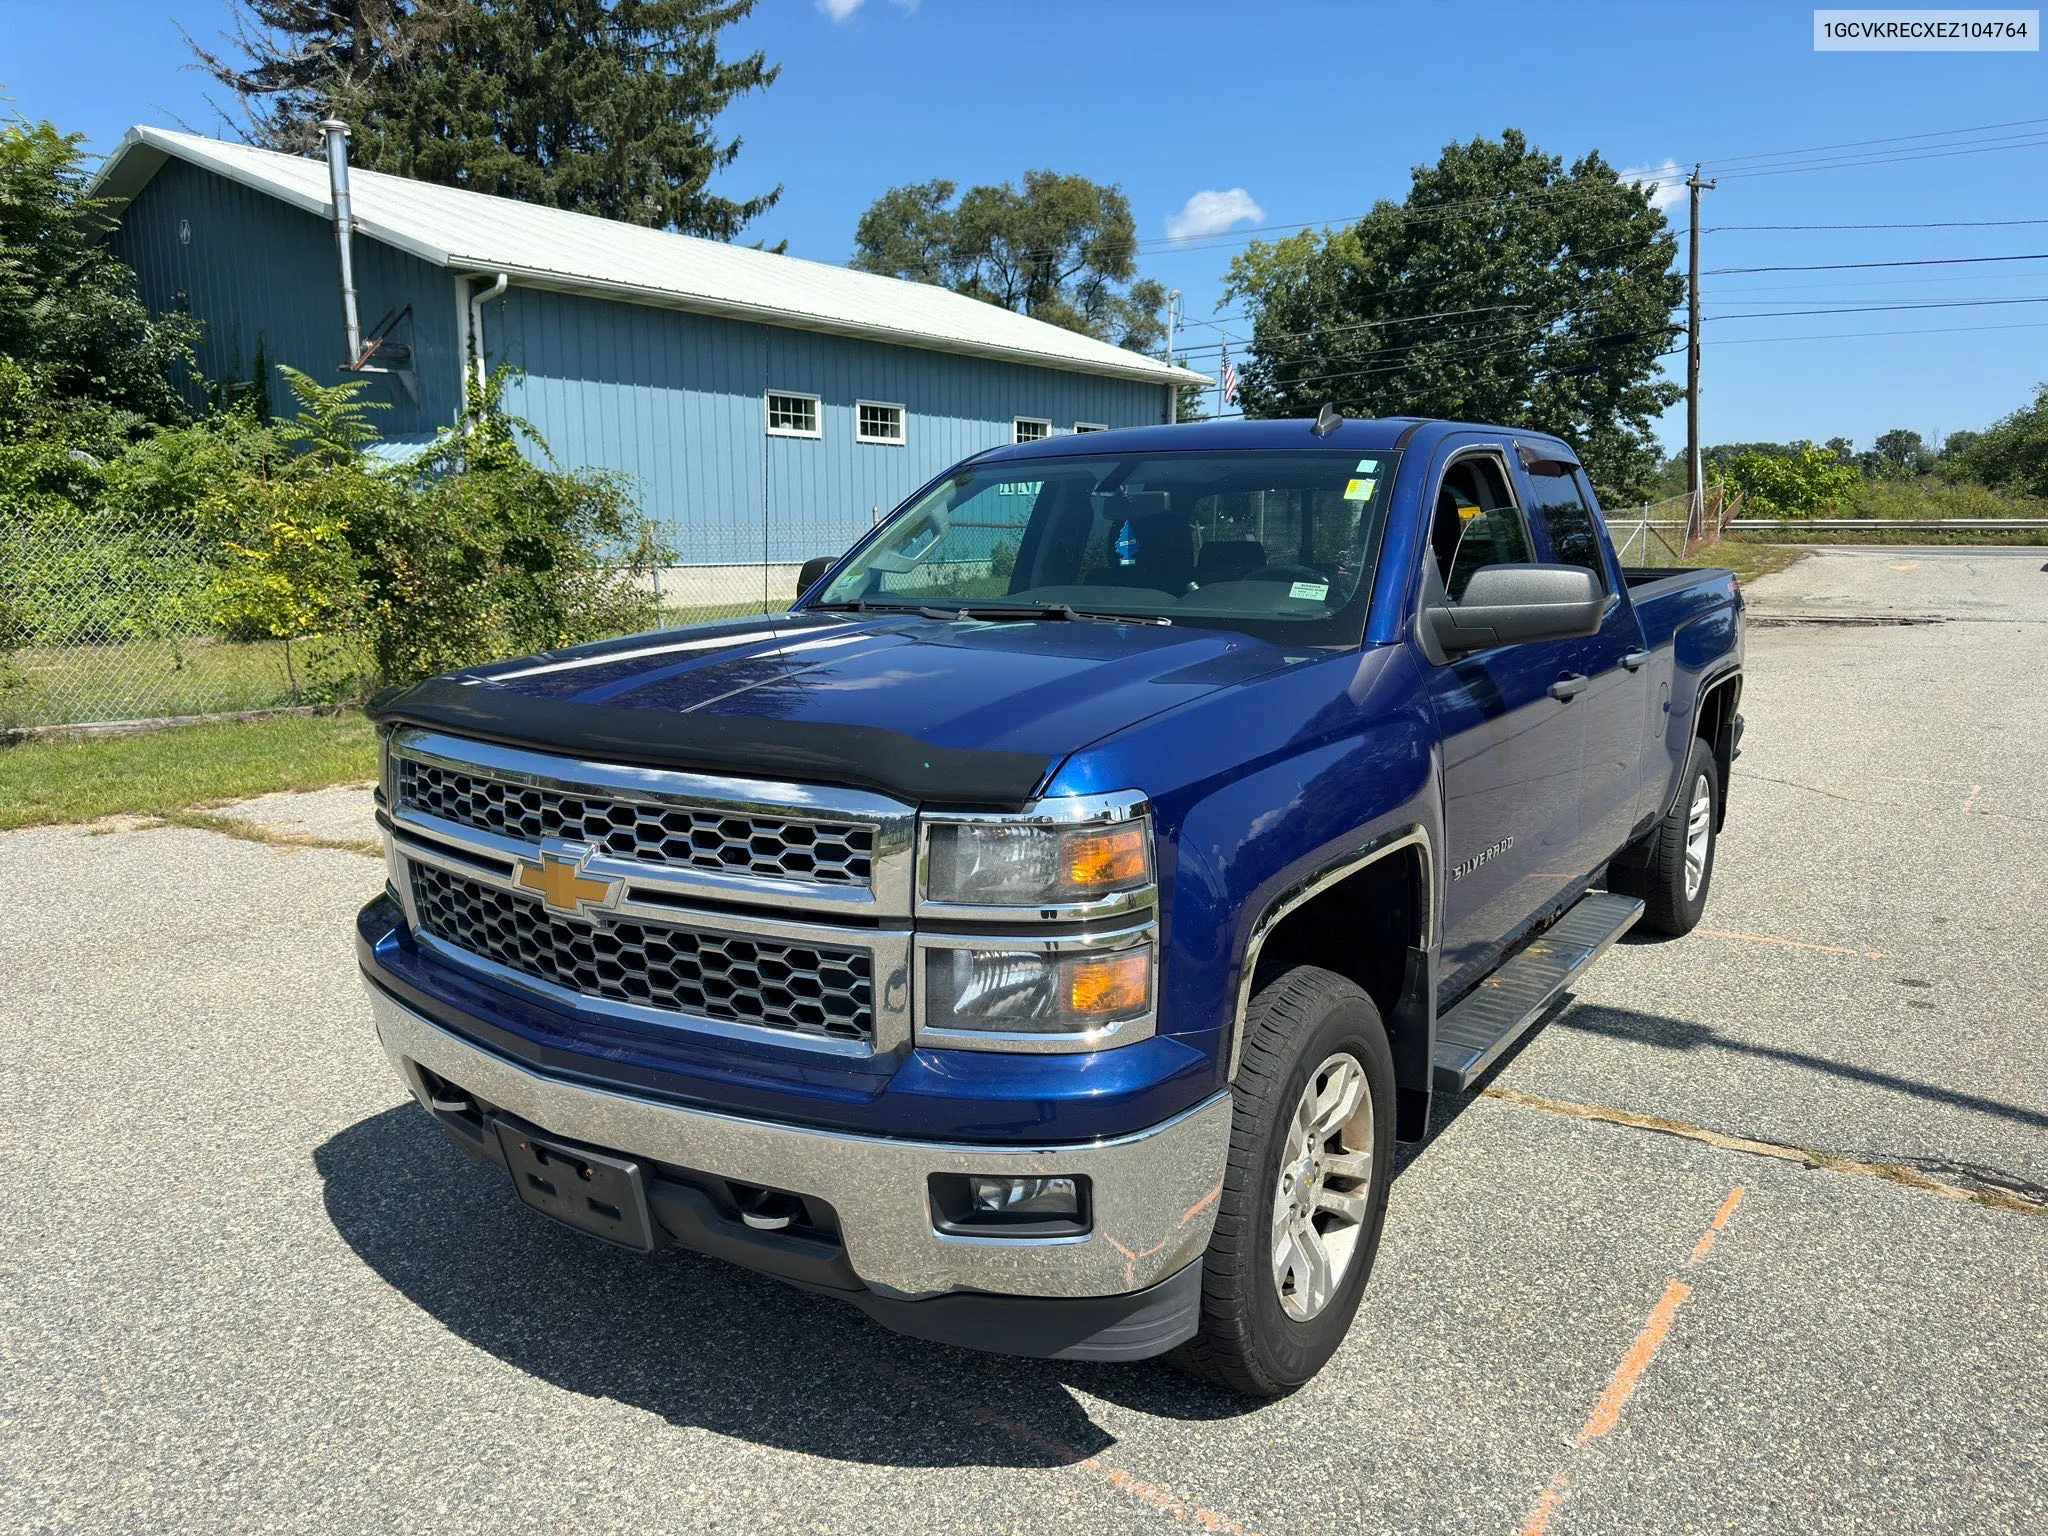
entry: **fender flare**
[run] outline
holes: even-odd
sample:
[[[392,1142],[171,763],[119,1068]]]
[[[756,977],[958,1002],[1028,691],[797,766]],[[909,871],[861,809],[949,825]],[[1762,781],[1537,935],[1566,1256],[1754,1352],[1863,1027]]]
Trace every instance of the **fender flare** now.
[[[1234,1082],[1239,1070],[1248,1009],[1260,953],[1273,932],[1290,915],[1333,886],[1384,859],[1412,847],[1421,849],[1423,899],[1420,904],[1419,947],[1433,956],[1436,946],[1436,863],[1433,842],[1426,826],[1418,822],[1386,830],[1357,844],[1286,887],[1265,906],[1250,927],[1245,944],[1232,1020],[1225,1082]]]

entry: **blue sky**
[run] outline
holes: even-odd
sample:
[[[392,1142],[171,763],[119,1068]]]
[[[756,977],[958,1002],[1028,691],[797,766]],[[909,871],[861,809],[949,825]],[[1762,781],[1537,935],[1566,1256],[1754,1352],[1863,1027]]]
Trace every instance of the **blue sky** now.
[[[1705,206],[1704,268],[2048,253],[2048,222],[1997,228],[1781,232],[1722,230],[1716,226],[2048,219],[2048,56],[1814,53],[1810,7],[1781,4],[1427,4],[1062,0],[766,0],[732,39],[782,62],[781,81],[728,116],[747,144],[723,189],[738,196],[782,182],[782,204],[752,231],[812,260],[844,261],[859,214],[887,186],[939,177],[974,185],[1045,166],[1122,184],[1141,223],[1143,271],[1187,292],[1191,320],[1216,315],[1220,278],[1248,228],[1338,221],[1405,192],[1409,169],[1452,140],[1519,126],[1539,147],[1570,159],[1595,148],[1621,168],[1649,168],[2045,119],[1900,149],[1920,157],[1786,174],[1755,174],[1788,162],[1728,164]],[[1703,403],[1707,441],[1847,435],[1862,444],[1895,425],[1933,434],[1982,425],[2025,401],[2048,375],[2048,302],[1968,305],[1962,301],[2048,298],[2048,260],[1979,265],[1716,276],[1702,285],[1708,314],[1758,315],[1709,325]],[[25,116],[49,118],[104,151],[135,121],[218,128],[176,26],[210,37],[227,22],[226,0],[0,0],[0,82]],[[1932,154],[1971,138],[2029,140],[2008,148]],[[1797,316],[1784,313],[1888,304],[1949,307]],[[1190,327],[1191,342],[1245,334],[1242,323]],[[1221,226],[1213,237],[1174,244],[1168,232]],[[1663,424],[1667,444],[1683,437],[1677,410]]]

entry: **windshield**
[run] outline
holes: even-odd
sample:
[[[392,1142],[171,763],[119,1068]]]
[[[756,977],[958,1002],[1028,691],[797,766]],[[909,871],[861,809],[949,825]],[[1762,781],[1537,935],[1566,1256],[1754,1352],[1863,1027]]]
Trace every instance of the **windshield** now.
[[[1226,625],[1319,644],[1357,637],[1398,453],[1290,451],[1078,455],[970,464],[885,524],[818,597],[814,606],[1028,610]]]

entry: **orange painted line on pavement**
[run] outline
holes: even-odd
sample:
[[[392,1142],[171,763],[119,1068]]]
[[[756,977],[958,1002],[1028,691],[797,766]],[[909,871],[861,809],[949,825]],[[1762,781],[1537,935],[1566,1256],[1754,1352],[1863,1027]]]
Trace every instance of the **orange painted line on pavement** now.
[[[1577,1444],[1582,1445],[1606,1435],[1616,1427],[1622,1409],[1632,1395],[1642,1375],[1666,1341],[1672,1321],[1678,1309],[1691,1294],[1691,1287],[1674,1278],[1650,1315],[1577,1438]]]
[[[1761,936],[1728,931],[1699,928],[1696,932],[1710,936],[1829,953],[1859,956],[1870,959],[1887,958],[1885,952],[1866,951],[1770,936]]]
[[[1746,1194],[1745,1187],[1737,1185],[1731,1192],[1717,1213],[1708,1231],[1703,1235],[1693,1251],[1689,1262],[1695,1266],[1701,1264],[1710,1253],[1718,1238]]]
[[[1569,1480],[1565,1472],[1560,1470],[1554,1477],[1520,1531],[1519,1536],[1545,1536],[1552,1516],[1561,1503],[1569,1485]]]
[[[1692,1293],[1690,1285],[1672,1277],[1574,1440],[1566,1461],[1553,1476],[1518,1532],[1518,1536],[1544,1536],[1571,1487],[1572,1457],[1593,1441],[1606,1436],[1617,1427],[1622,1411],[1668,1338],[1675,1315]],[[1691,1256],[1695,1265],[1705,1257],[1743,1199],[1746,1189],[1737,1185],[1724,1200]]]

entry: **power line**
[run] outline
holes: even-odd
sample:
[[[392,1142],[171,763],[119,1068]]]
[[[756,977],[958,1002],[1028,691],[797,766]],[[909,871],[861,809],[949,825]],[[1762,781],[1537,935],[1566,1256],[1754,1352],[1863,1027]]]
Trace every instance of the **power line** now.
[[[1729,171],[1721,174],[1731,179],[1752,179],[1760,177],[1896,164],[1936,158],[1947,158],[2048,145],[2048,134],[2034,134],[1961,147],[1906,154],[1889,154],[1866,157],[1843,157],[1760,169]]]
[[[1736,267],[1707,270],[1702,276],[1738,275],[1777,272],[1796,272],[1963,265],[2040,260],[2048,260],[2048,253],[2025,254],[1813,264]]]
[[[1964,307],[1986,307],[2025,304],[2048,303],[2048,295],[1982,299],[1942,300],[1897,304],[1869,305],[1799,310],[1762,311],[1746,313],[1722,314],[1705,317],[1711,321],[1759,318],[1787,318],[1808,315],[1874,313]]]
[[[2048,225],[2048,218],[2034,219],[1917,222],[1911,223],[1803,224],[1734,225],[1705,227],[1702,234],[1729,232],[1808,232],[2006,227]]]
[[[2048,118],[2036,118],[2001,123],[1833,144],[1780,151],[1765,152],[1707,160],[1703,164],[1716,167],[1735,166],[1748,161],[1777,159],[1925,139],[1954,137],[1965,134],[1994,132],[2003,129],[2048,124]]]
[[[1948,327],[1933,327],[1870,331],[1733,338],[1717,341],[1716,346],[1864,338],[1968,333],[2027,329],[2048,328],[2048,321]]]

